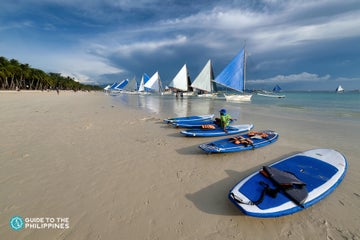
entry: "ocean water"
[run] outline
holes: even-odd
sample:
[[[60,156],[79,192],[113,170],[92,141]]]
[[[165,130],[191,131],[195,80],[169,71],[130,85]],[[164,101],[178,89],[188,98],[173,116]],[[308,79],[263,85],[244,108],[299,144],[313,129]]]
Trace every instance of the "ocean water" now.
[[[120,104],[128,107],[141,109],[150,113],[158,114],[162,117],[170,117],[194,115],[207,114],[218,114],[219,109],[226,108],[233,117],[239,118],[243,112],[259,111],[267,114],[288,117],[292,117],[297,119],[306,117],[320,120],[350,122],[360,124],[360,93],[356,92],[352,92],[339,94],[332,92],[284,92],[285,98],[270,98],[257,95],[253,95],[251,102],[238,103],[232,102],[227,102],[223,99],[208,99],[196,97],[192,97],[176,98],[171,95],[160,96],[152,95],[135,95],[121,94],[114,96],[110,96],[115,104]]]
[[[333,115],[336,117],[342,116],[343,117],[359,117],[360,111],[360,94],[356,92],[337,94],[339,93],[327,92],[293,92],[291,93],[283,93],[287,96],[283,99],[272,99],[265,97],[258,96],[256,95],[253,99],[253,104],[291,110],[292,109],[297,110],[309,111],[307,112],[329,115]]]

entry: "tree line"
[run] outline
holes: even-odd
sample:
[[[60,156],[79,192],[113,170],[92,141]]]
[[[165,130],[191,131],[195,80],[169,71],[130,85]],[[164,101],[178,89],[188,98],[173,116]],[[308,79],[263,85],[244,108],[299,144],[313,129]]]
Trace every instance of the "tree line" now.
[[[67,90],[72,90],[76,91],[81,90],[98,90],[102,89],[98,86],[88,85],[82,84],[69,77],[65,77],[60,75],[60,73],[47,73],[39,69],[33,68],[28,65],[30,64],[24,64],[14,59],[8,60],[7,58],[0,56],[0,90],[18,90],[22,89],[35,90],[49,90],[54,89]]]

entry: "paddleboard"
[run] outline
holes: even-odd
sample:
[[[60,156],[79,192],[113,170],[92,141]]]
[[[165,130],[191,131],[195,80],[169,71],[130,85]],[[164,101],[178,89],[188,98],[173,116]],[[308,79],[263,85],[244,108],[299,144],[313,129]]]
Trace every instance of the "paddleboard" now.
[[[182,121],[180,122],[194,121],[198,121],[211,120],[214,116],[214,114],[210,114],[212,115],[196,115],[192,116],[180,117],[164,119],[163,121],[166,123],[172,123]]]
[[[262,171],[258,171],[245,178],[235,185],[230,191],[228,195],[229,199],[244,213],[249,216],[266,218],[273,217],[278,217],[295,213],[311,206],[318,202],[330,194],[337,187],[344,177],[347,169],[347,162],[344,156],[340,153],[332,149],[314,149],[293,155],[263,168]]]
[[[190,129],[181,131],[180,133],[186,136],[191,137],[212,137],[223,136],[241,133],[246,132],[252,129],[253,128],[253,124],[245,124],[241,125],[237,125],[227,126],[226,130],[228,131],[226,133],[222,128],[218,127],[214,129]]]
[[[213,142],[202,144],[199,147],[204,151],[208,153],[217,153],[236,152],[248,150],[251,150],[268,145],[274,142],[278,139],[278,133],[270,130],[260,131],[252,132],[245,134],[228,138],[218,140]],[[247,141],[248,138],[251,141]],[[245,139],[244,141],[241,139]]]
[[[200,128],[204,125],[212,125],[216,126],[216,122],[215,120],[209,119],[210,120],[198,121],[180,121],[172,123],[172,124],[174,127],[185,128]],[[235,120],[230,120],[230,125],[233,121]]]

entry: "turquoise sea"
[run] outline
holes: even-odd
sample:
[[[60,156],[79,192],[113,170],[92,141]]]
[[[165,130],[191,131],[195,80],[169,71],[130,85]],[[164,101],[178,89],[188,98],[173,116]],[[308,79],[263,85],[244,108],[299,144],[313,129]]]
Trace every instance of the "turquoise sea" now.
[[[122,94],[111,96],[113,100],[114,104],[120,104],[132,108],[142,109],[148,112],[159,114],[165,117],[209,114],[213,113],[218,114],[219,109],[226,108],[231,115],[235,117],[239,117],[242,111],[260,111],[272,114],[296,117],[310,116],[312,118],[340,121],[347,121],[356,123],[360,123],[360,92],[346,92],[341,94],[332,92],[284,92],[280,94],[287,96],[284,98],[271,98],[257,95],[253,95],[251,102],[238,103],[232,102],[227,102],[223,99],[207,99],[194,96],[181,98],[176,98],[172,95],[157,96],[155,95],[136,95]]]

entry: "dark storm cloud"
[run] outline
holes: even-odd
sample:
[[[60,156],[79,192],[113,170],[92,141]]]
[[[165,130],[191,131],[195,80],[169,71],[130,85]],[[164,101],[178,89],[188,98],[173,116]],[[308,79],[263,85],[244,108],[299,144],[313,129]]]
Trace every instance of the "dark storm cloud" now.
[[[0,19],[0,51],[6,58],[15,58],[42,69],[76,77],[79,81],[103,84],[124,78],[139,77],[145,72],[151,75],[157,70],[165,82],[170,81],[185,62],[188,66],[192,79],[194,79],[208,59],[212,59],[216,76],[246,43],[248,54],[248,86],[259,88],[278,79],[279,81],[296,76],[298,80],[287,82],[291,86],[303,86],[305,82],[309,88],[316,81],[323,83],[324,76],[337,82],[347,79],[346,84],[354,88],[359,88],[359,75],[360,51],[358,42],[360,42],[360,3],[354,0],[342,1],[329,0],[311,1],[294,0],[290,1],[275,0],[251,1],[240,0],[228,1],[159,1],[150,0],[130,1],[117,1],[111,0],[99,1],[30,0],[21,2],[3,1]],[[300,81],[307,76],[318,76],[308,81]]]

